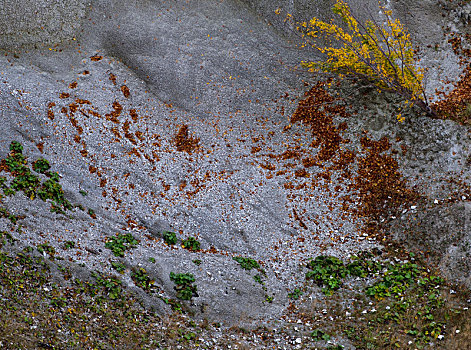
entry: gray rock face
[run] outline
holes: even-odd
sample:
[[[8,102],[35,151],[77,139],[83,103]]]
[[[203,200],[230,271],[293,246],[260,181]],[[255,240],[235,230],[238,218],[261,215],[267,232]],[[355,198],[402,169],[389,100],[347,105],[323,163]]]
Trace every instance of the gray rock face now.
[[[192,1],[141,2],[97,0],[86,6],[84,2],[47,2],[48,12],[41,1],[2,6],[0,44],[6,51],[0,57],[0,116],[1,120],[0,157],[6,157],[10,141],[20,140],[30,161],[44,156],[61,176],[61,183],[69,201],[95,210],[96,220],[78,209],[67,216],[51,213],[46,203],[19,195],[2,198],[3,205],[16,214],[24,215],[21,241],[30,245],[48,242],[64,257],[86,265],[91,270],[113,273],[109,260],[116,260],[104,246],[106,238],[119,233],[132,233],[141,243],[120,259],[129,269],[142,266],[157,283],[160,296],[176,297],[169,273],[189,272],[195,275],[199,296],[189,303],[196,315],[233,324],[254,323],[261,319],[278,319],[288,305],[287,293],[301,284],[305,276],[301,265],[321,252],[344,257],[353,252],[378,245],[360,235],[361,220],[342,209],[341,197],[348,192],[336,177],[318,187],[312,180],[324,170],[319,167],[304,168],[301,160],[280,157],[286,150],[297,150],[305,157],[314,157],[318,150],[309,146],[312,140],[311,132],[301,125],[289,125],[289,117],[314,78],[298,67],[300,61],[306,59],[306,52],[296,49],[288,28],[274,15],[271,1]],[[441,191],[442,177],[454,174],[469,184],[469,165],[461,161],[469,155],[467,129],[418,117],[398,126],[387,103],[368,101],[369,110],[349,121],[343,137],[352,139],[351,148],[358,151],[362,129],[368,129],[374,138],[401,136],[412,150],[399,159],[403,171],[425,195]],[[161,238],[162,230],[175,230],[180,241],[192,235],[202,243],[201,253],[166,245]],[[326,2],[312,8],[307,1],[279,2],[288,11],[304,16],[328,16]],[[231,257],[244,256],[258,260],[266,272],[265,288],[254,280],[255,271],[244,271]],[[166,307],[159,298],[141,293],[147,304],[165,313]],[[61,241],[77,241],[77,249],[62,250]],[[32,48],[36,42],[54,43],[65,41],[60,46]],[[33,6],[38,8],[37,18],[29,24]],[[28,21],[26,33],[14,31]],[[126,273],[125,282],[134,289],[132,279]],[[440,148],[433,149],[429,135]],[[1,226],[8,227],[7,220],[0,219]]]
[[[74,36],[78,34],[81,26],[82,19],[86,12],[87,1],[81,0],[70,0],[58,1],[54,0],[26,1],[14,1],[2,0],[0,3],[0,23],[2,23],[0,30],[0,48],[18,49],[25,46],[37,46],[57,44],[65,40],[73,40]]]
[[[471,267],[470,247],[471,241],[471,206],[467,197],[463,195],[464,200],[449,204],[430,204],[424,208],[419,208],[403,214],[393,226],[397,239],[416,249],[431,253],[431,258],[440,268],[446,278],[471,288],[471,276],[469,272]],[[403,229],[407,226],[407,232]]]

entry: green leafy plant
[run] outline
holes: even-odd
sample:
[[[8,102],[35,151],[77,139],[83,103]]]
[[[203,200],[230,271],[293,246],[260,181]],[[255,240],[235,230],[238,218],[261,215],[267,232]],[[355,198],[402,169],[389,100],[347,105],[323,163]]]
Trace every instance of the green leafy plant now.
[[[383,269],[383,265],[378,262],[373,260],[373,255],[368,252],[363,252],[356,256],[353,257],[353,261],[347,264],[346,267],[347,270],[350,275],[363,278],[369,275],[375,274],[379,272]]]
[[[109,237],[105,243],[105,247],[111,250],[115,256],[120,257],[124,256],[125,251],[136,247],[139,242],[129,233],[125,234],[118,234],[114,237]]]
[[[6,159],[5,160],[5,164],[8,168],[10,172],[15,173],[23,173],[28,170],[30,170],[24,165],[27,164],[26,158],[20,153],[10,153]]]
[[[202,261],[199,259],[195,259],[191,261],[193,262],[193,263],[198,266],[201,265]]]
[[[11,189],[17,191],[21,191],[28,197],[32,200],[36,197],[36,192],[38,187],[40,183],[40,179],[35,175],[34,175],[26,168],[22,173],[17,175],[11,183]]]
[[[192,332],[188,332],[188,333],[183,334],[181,339],[185,341],[190,341],[195,339],[196,337],[196,333]]]
[[[174,245],[177,243],[177,239],[176,234],[175,232],[165,231],[163,233],[163,238],[165,243],[169,245]]]
[[[43,174],[50,169],[50,165],[48,161],[45,159],[41,158],[36,161],[32,163],[33,167],[33,170],[39,173],[43,173]]]
[[[103,276],[95,275],[96,279],[96,285],[102,287],[103,287],[104,291],[109,297],[110,299],[114,300],[120,298],[122,293],[122,282],[118,279],[114,277],[108,276]]]
[[[16,192],[12,189],[9,187],[5,187],[4,189],[3,187],[3,191],[6,196],[16,195],[15,194]]]
[[[40,198],[44,201],[48,200],[48,199],[52,201],[52,208],[56,210],[71,210],[73,207],[69,201],[64,197],[64,192],[61,185],[56,181],[52,179],[49,179],[44,182],[40,188],[37,193]]]
[[[111,262],[111,266],[118,272],[122,274],[126,269],[125,265],[119,262]]]
[[[391,296],[400,296],[410,285],[416,281],[420,273],[418,265],[413,263],[408,262],[403,264],[390,265],[380,281],[376,282],[373,286],[368,287],[366,290],[366,294],[379,300]]]
[[[266,284],[265,283],[264,281],[263,283],[262,276],[259,274],[257,274],[253,276],[253,278],[255,281],[256,282],[262,285]]]
[[[51,200],[51,212],[64,213],[64,211],[74,209],[71,204],[64,196],[64,192],[59,182],[60,176],[56,173],[47,172],[50,166],[47,160],[41,158],[33,163],[33,170],[44,174],[50,178],[41,183],[41,179],[30,170],[26,159],[22,152],[22,145],[15,141],[10,144],[11,152],[5,160],[6,169],[11,172],[13,179],[8,187],[6,184],[6,178],[3,176],[0,185],[6,195],[14,195],[17,191],[21,191],[29,198],[33,200],[37,197],[44,201]]]
[[[337,258],[332,256],[319,256],[308,262],[307,267],[312,270],[306,273],[306,280],[314,280],[319,286],[323,286],[322,292],[328,295],[332,294],[335,290],[339,289],[342,283],[342,279],[346,277],[349,271],[345,267],[343,262]]]
[[[178,273],[176,274],[172,272],[170,274],[170,279],[177,285],[173,288],[177,291],[177,298],[184,300],[191,300],[191,297],[198,296],[197,291],[197,286],[192,284],[196,281],[192,273]]]
[[[64,249],[71,249],[75,247],[75,242],[73,241],[66,241],[64,244]]]
[[[329,341],[331,337],[326,333],[323,331],[319,329],[316,329],[310,334],[313,339],[313,340],[317,341],[321,341],[321,340],[325,341]]]
[[[131,277],[136,285],[137,286],[149,292],[154,288],[155,281],[151,279],[148,275],[146,270],[143,268],[139,268],[137,269],[133,269],[133,272],[131,273]]]
[[[156,259],[152,257],[150,257],[149,260],[151,263],[156,263]]]
[[[345,348],[341,345],[331,345],[333,346],[329,346],[325,349],[328,350],[341,350]]]
[[[91,218],[92,217],[94,219],[96,219],[96,215],[94,210],[90,208],[89,207],[87,212]]]
[[[19,218],[14,215],[7,210],[6,208],[0,207],[0,217],[3,217],[9,220],[14,225],[16,224]]]
[[[83,190],[79,190],[79,192],[82,196],[86,196],[89,194],[87,192]]]
[[[304,294],[299,288],[297,288],[292,291],[294,292],[288,293],[288,296],[290,299],[297,300]]]
[[[12,141],[9,148],[10,148],[10,151],[17,154],[22,154],[23,150],[23,146],[18,142],[16,141]]]
[[[48,253],[47,254],[51,257],[49,258],[53,258],[55,253],[56,253],[54,247],[51,246],[51,245],[44,243],[46,244],[41,244],[37,245],[37,249],[40,254]]]
[[[233,257],[233,261],[234,260],[239,263],[240,266],[244,269],[249,271],[255,268],[255,269],[259,269],[261,268],[258,262],[255,260],[251,258],[249,258],[238,256],[240,257]]]
[[[196,251],[200,250],[200,242],[193,237],[189,237],[185,240],[183,240],[182,245],[185,249],[187,249],[191,251]]]

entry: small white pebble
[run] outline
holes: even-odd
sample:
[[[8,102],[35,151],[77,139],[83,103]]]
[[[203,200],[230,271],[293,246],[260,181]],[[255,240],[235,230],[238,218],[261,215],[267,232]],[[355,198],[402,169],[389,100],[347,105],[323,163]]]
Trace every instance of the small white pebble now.
[[[456,334],[460,333],[460,330],[457,329],[455,332]]]
[[[436,198],[434,201],[434,204],[438,204],[439,202],[438,198],[437,200]]]
[[[418,206],[411,206],[410,209],[415,210],[417,207]]]
[[[384,307],[388,310],[390,309],[390,306],[388,306]]]
[[[466,200],[467,197],[465,196],[460,197],[463,199],[461,200]]]
[[[352,314],[350,312],[346,311],[346,316],[350,316]]]
[[[451,289],[450,292],[450,294],[456,294],[456,291]]]
[[[301,344],[302,340],[301,338],[296,338],[295,342],[298,344]]]
[[[367,312],[367,310],[363,310],[362,313],[362,314],[366,314]]]
[[[375,312],[377,311],[374,307],[370,312],[374,313]]]
[[[439,334],[437,338],[440,340],[442,340],[444,337],[444,335],[440,334],[440,336]]]
[[[409,341],[408,344],[410,345],[414,342],[411,341]]]

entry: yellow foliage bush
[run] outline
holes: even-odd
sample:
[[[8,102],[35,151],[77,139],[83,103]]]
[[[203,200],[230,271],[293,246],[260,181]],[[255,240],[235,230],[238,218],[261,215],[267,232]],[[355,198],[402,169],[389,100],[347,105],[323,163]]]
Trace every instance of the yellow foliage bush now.
[[[424,70],[418,66],[418,59],[410,39],[410,35],[398,19],[393,19],[391,12],[379,3],[380,10],[384,16],[384,24],[377,23],[374,19],[368,20],[364,23],[359,22],[352,13],[347,3],[342,0],[337,0],[332,12],[340,16],[344,25],[338,26],[332,21],[328,23],[313,17],[309,22],[298,23],[298,30],[308,39],[307,43],[326,56],[325,60],[313,62],[303,62],[303,65],[313,72],[327,72],[334,73],[342,78],[349,77],[355,77],[365,79],[373,83],[379,91],[387,90],[397,93],[404,97],[406,106],[416,105],[431,115],[435,114],[429,105],[424,86]],[[337,42],[332,45],[320,45],[321,38],[330,43]],[[399,121],[405,120],[401,113],[397,117]]]

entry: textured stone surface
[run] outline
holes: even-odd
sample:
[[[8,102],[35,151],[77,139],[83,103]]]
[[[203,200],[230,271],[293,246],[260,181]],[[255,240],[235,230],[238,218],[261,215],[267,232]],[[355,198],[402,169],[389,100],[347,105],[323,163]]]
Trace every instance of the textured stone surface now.
[[[131,232],[142,242],[121,260],[129,268],[143,266],[155,280],[163,297],[174,297],[173,283],[169,280],[169,272],[192,272],[195,276],[199,295],[191,306],[197,315],[234,324],[255,322],[260,319],[278,319],[288,305],[287,293],[304,281],[303,263],[322,252],[344,257],[353,252],[378,245],[360,236],[361,221],[342,209],[340,180],[336,179],[319,187],[309,184],[323,169],[315,167],[307,169],[307,178],[294,175],[304,169],[300,160],[273,158],[289,149],[299,149],[306,156],[314,156],[318,150],[307,146],[312,142],[311,132],[300,125],[289,126],[289,118],[306,89],[314,82],[314,78],[299,68],[299,62],[312,54],[298,49],[284,24],[274,16],[271,1],[100,1],[91,1],[80,28],[78,24],[85,8],[83,3],[52,2],[52,17],[38,16],[27,35],[11,36],[31,15],[30,7],[43,2],[28,2],[20,9],[11,5],[2,7],[1,23],[6,25],[0,38],[2,47],[16,46],[0,55],[0,114],[2,130],[0,137],[0,156],[5,157],[11,140],[21,141],[31,161],[44,156],[59,173],[68,199],[96,212],[97,220],[78,210],[67,216],[50,213],[48,204],[19,195],[3,199],[4,205],[16,214],[25,215],[21,240],[25,244],[35,245],[46,242],[57,247],[59,254],[85,264],[91,270],[112,272],[109,260],[116,260],[104,246],[105,238],[120,232]],[[367,129],[373,139],[400,137],[408,151],[398,154],[399,163],[410,184],[431,199],[449,197],[457,187],[443,188],[447,178],[455,177],[469,184],[469,136],[467,130],[451,123],[411,116],[400,126],[394,120],[394,101],[365,96],[354,87],[350,93],[362,112],[349,120],[345,136],[351,139],[350,149],[360,151],[359,139]],[[195,253],[178,247],[170,248],[162,240],[162,230],[173,229],[180,240],[193,235],[201,241],[203,252]],[[252,279],[255,272],[244,271],[231,257],[241,255],[259,260],[267,274],[265,278],[266,291]],[[199,140],[199,147],[190,154],[178,151],[174,139],[182,125],[188,125],[189,137]],[[308,2],[279,2],[288,11],[327,16],[327,6],[308,7]],[[34,48],[33,43],[72,38],[78,39],[55,46]],[[162,312],[167,309],[162,300],[142,294],[147,303]],[[63,250],[60,243],[66,240],[77,241],[77,249]],[[113,120],[111,113],[119,109],[117,102],[123,109]],[[125,283],[133,286],[129,274],[124,274]],[[79,105],[74,114],[69,107],[72,103]],[[273,304],[265,302],[266,296],[274,296]],[[193,264],[194,259],[203,260],[200,266]],[[89,195],[81,196],[78,190],[85,190]],[[425,15],[434,20],[436,12]],[[29,44],[20,49],[16,44]]]
[[[88,2],[83,0],[64,0],[14,1],[2,0],[0,3],[0,23],[2,23],[0,30],[0,48],[18,49],[25,46],[40,46],[57,44],[65,40],[72,40],[79,31],[83,17],[85,13]]]

